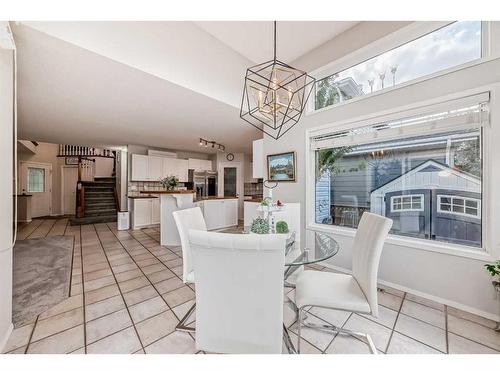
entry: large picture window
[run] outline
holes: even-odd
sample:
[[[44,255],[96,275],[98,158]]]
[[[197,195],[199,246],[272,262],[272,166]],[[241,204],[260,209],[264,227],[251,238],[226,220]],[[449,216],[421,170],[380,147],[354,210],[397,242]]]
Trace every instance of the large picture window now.
[[[366,211],[389,217],[393,220],[392,234],[478,247],[482,247],[482,219],[481,214],[482,192],[482,132],[480,106],[440,113],[441,119],[436,121],[437,115],[416,116],[412,119],[404,119],[322,136],[312,140],[315,151],[315,223],[356,228],[362,215]],[[459,130],[425,131],[417,136],[414,128],[407,136],[401,127],[407,126],[412,127],[427,123],[430,118],[435,123],[470,121],[470,126],[462,124]]]
[[[421,37],[318,81],[315,86],[315,109],[319,109],[371,93],[456,66],[481,58],[482,45],[481,40],[481,21],[461,21],[452,23]]]

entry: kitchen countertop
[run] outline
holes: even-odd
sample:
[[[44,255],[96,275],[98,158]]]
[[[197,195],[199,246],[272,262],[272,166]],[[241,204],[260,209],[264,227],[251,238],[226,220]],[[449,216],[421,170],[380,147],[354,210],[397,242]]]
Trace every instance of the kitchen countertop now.
[[[133,199],[143,199],[158,198],[158,196],[152,195],[142,195],[138,196],[128,196],[128,198]]]
[[[243,200],[245,201],[243,202],[248,202],[261,203],[263,199],[261,198],[248,198]]]
[[[172,190],[174,191],[161,190],[157,191],[153,190],[143,190],[145,191],[140,191],[141,194],[149,194],[153,195],[162,194],[168,194],[172,195],[173,194],[192,194],[195,192],[192,190]]]
[[[213,200],[223,200],[234,199],[238,199],[238,197],[232,196],[228,196],[224,197],[205,197],[198,199],[194,200],[200,202],[198,201]]]

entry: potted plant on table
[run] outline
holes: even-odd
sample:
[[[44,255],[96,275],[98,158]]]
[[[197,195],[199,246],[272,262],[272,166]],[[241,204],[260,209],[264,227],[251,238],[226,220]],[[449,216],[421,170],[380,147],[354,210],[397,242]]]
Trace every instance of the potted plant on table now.
[[[179,180],[178,179],[176,176],[171,175],[161,179],[160,178],[160,182],[167,191],[172,191],[176,189],[178,185]]]
[[[492,284],[498,296],[500,296],[500,260],[497,260],[495,263],[491,264],[485,264],[484,266],[489,274],[493,277]],[[500,331],[500,323],[497,323],[497,325],[495,329],[496,331]]]

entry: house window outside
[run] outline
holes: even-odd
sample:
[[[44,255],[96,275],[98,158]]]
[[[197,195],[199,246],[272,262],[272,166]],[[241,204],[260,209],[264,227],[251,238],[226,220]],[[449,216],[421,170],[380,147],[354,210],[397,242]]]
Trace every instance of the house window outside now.
[[[45,169],[43,168],[39,168],[29,167],[28,170],[28,192],[31,193],[41,192],[45,192]]]
[[[477,199],[467,198],[460,196],[442,195],[438,195],[438,212],[451,214],[456,215],[468,216],[476,218],[480,218],[481,214],[481,201]]]
[[[481,21],[462,21],[452,23],[414,40],[358,64],[342,71],[317,81],[315,88],[315,110],[320,109],[393,86],[428,75],[481,58],[482,43],[481,42]]]
[[[424,196],[421,194],[417,195],[407,195],[391,196],[391,212],[416,211],[423,211]]]
[[[362,215],[366,211],[388,217],[393,220],[392,234],[482,248],[482,221],[480,208],[482,197],[482,127],[473,127],[458,131],[451,131],[416,136],[395,138],[384,141],[382,126],[370,127],[378,132],[380,141],[349,145],[357,139],[348,135],[332,135],[333,141],[344,145],[336,147],[315,149],[316,174],[315,185],[315,223],[356,228]],[[370,134],[371,129],[354,129],[359,134]]]

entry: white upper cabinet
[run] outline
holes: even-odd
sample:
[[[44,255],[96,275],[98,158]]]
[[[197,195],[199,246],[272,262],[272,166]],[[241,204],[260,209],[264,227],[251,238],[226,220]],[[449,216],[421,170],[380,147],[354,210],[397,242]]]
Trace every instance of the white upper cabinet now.
[[[149,156],[145,155],[141,155],[133,154],[132,157],[132,181],[149,181]]]
[[[253,178],[264,178],[265,174],[264,149],[264,139],[260,139],[253,141],[253,160],[252,164],[253,170]]]
[[[149,156],[149,180],[152,181],[156,181],[160,180],[163,176],[163,160],[164,158],[157,156]]]
[[[212,161],[210,160],[206,160],[190,158],[188,160],[188,169],[191,169],[197,172],[204,171],[210,171],[213,169],[212,166]]]
[[[188,182],[188,160],[148,155],[142,155],[132,154],[132,181],[157,181],[162,178],[172,175],[176,176],[180,182]]]
[[[175,174],[178,178],[180,182],[187,182],[188,180],[188,160],[182,159],[175,159],[176,161],[176,174]]]

